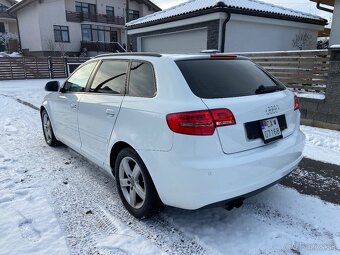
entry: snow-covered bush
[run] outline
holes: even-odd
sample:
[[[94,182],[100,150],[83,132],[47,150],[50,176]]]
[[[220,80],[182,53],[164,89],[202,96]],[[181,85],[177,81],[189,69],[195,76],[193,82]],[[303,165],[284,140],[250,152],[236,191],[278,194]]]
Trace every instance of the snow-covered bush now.
[[[10,33],[0,33],[0,51],[7,51],[8,49],[8,45],[10,40],[18,40],[18,36],[16,34]]]

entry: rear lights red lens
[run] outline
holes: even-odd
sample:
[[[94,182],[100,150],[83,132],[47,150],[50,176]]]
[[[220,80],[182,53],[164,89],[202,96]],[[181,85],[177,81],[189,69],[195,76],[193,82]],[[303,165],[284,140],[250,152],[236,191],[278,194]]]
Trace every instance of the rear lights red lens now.
[[[230,110],[226,109],[216,109],[212,110],[207,110],[187,112],[169,114],[166,118],[169,127],[173,132],[182,134],[193,135],[212,135],[217,127],[232,125],[236,124],[235,118]]]
[[[213,117],[215,124],[216,127],[227,126],[236,124],[236,122],[233,113],[228,109],[215,109],[210,111]]]
[[[297,96],[294,96],[294,110],[298,110],[299,108],[299,100]]]

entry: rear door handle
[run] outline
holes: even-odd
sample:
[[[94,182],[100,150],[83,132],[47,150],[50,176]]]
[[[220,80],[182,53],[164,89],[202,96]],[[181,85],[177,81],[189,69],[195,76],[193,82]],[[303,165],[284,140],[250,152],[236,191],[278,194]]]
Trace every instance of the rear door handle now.
[[[66,99],[66,96],[64,96],[60,95],[59,98],[62,99]]]
[[[112,109],[106,109],[106,115],[110,117],[116,116],[115,115],[115,111]]]

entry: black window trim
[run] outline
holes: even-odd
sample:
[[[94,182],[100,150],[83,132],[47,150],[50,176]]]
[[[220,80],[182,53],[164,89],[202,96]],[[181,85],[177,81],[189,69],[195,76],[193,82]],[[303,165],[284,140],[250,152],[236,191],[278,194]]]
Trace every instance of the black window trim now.
[[[115,17],[115,10],[114,6],[106,5],[106,15],[110,17]],[[113,12],[111,13],[114,15],[107,15],[108,7],[113,9],[109,10]]]
[[[109,26],[104,25],[86,24],[81,24],[81,27],[82,41],[87,42],[96,42],[107,43],[118,42],[118,31],[114,29],[116,29],[116,28]],[[93,32],[94,30],[99,31],[104,31],[104,41],[94,41],[93,38]],[[90,41],[84,40],[83,29],[90,29],[90,35],[91,39]],[[116,35],[117,40],[116,41],[112,41],[111,38],[111,33],[115,33]],[[106,31],[110,32],[109,42],[106,41]],[[103,29],[99,29],[98,26],[103,26]],[[89,28],[88,28],[84,26],[89,26]],[[94,27],[97,26],[97,28]],[[105,29],[108,28],[110,29]]]
[[[86,87],[84,91],[84,93],[92,95],[101,95],[120,96],[126,96],[128,77],[129,79],[129,73],[131,61],[128,59],[100,59],[98,62],[98,63],[91,74]],[[105,62],[106,61],[115,61],[128,62],[127,68],[126,79],[125,78],[124,92],[123,94],[119,94],[100,92],[96,92],[90,91],[91,86],[94,79],[99,69],[103,62]]]
[[[82,94],[86,93],[87,88],[92,78],[92,76],[95,70],[97,70],[98,65],[100,61],[96,60],[91,60],[86,62],[82,64],[77,68],[73,71],[73,72],[67,79],[63,84],[60,89],[59,92],[65,94],[63,93],[71,94],[75,94],[82,93]],[[91,73],[88,80],[86,85],[84,89],[84,91],[79,91],[75,92],[71,91],[65,91],[64,88],[69,79],[80,69],[88,64],[93,63],[91,62],[96,62],[96,64]]]
[[[77,4],[80,5],[80,8],[83,9],[83,5],[87,5],[88,12],[86,12],[90,15],[97,15],[97,4],[95,4],[79,1],[75,1],[75,6],[76,12],[82,14],[87,13],[82,11],[84,10],[81,10],[81,12],[77,12]],[[95,13],[94,14],[90,13],[90,6],[94,6]]]
[[[158,92],[157,82],[154,65],[149,61],[145,60],[137,59],[131,59],[130,61],[129,70],[128,70],[129,72],[127,85],[126,92],[125,96],[129,97],[138,98],[155,98],[157,96]],[[150,64],[151,67],[153,72],[153,77],[155,88],[155,92],[153,96],[152,97],[148,97],[136,96],[129,95],[130,77],[130,71],[132,63],[133,62],[143,62],[149,64]]]
[[[82,93],[84,93],[92,95],[104,95],[117,96],[121,96],[137,98],[147,98],[147,99],[151,98],[155,98],[158,94],[158,85],[154,66],[150,61],[138,59],[124,59],[118,58],[116,59],[100,59],[92,72],[85,89]],[[90,89],[95,76],[97,73],[103,61],[120,61],[129,62],[128,64],[127,71],[127,75],[125,83],[124,94],[117,94],[101,92],[91,92]],[[153,72],[153,76],[155,87],[155,93],[153,97],[149,97],[133,96],[129,95],[128,93],[130,78],[130,70],[132,63],[133,62],[144,62],[150,64],[152,68]],[[78,70],[77,69],[81,67],[78,67],[74,72]]]
[[[69,43],[71,42],[70,39],[69,26],[63,25],[53,25],[53,29],[54,41],[57,43]],[[55,37],[55,30],[58,30],[56,31],[60,32],[61,37],[61,41],[57,41]],[[67,31],[68,36],[68,40],[66,41],[63,40],[62,30],[63,31]],[[67,28],[67,30],[63,30],[62,27]]]

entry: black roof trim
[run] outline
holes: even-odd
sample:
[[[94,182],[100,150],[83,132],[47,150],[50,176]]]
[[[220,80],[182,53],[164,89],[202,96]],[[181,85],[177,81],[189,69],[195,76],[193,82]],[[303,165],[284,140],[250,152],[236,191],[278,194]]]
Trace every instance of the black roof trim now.
[[[125,53],[110,53],[98,55],[94,57],[94,59],[104,57],[125,56],[141,56],[158,57],[162,57],[162,55],[158,53],[138,52],[127,52]]]
[[[154,25],[162,24],[170,22],[199,16],[211,13],[220,12],[225,12],[229,11],[231,13],[253,16],[269,18],[284,20],[291,21],[306,23],[318,25],[325,25],[329,22],[326,19],[320,20],[309,18],[297,17],[286,15],[280,14],[261,11],[249,10],[242,9],[238,8],[222,7],[213,7],[211,8],[203,9],[192,12],[177,15],[161,19],[143,23],[129,26],[126,26],[127,30],[135,29],[140,28],[146,27]]]

